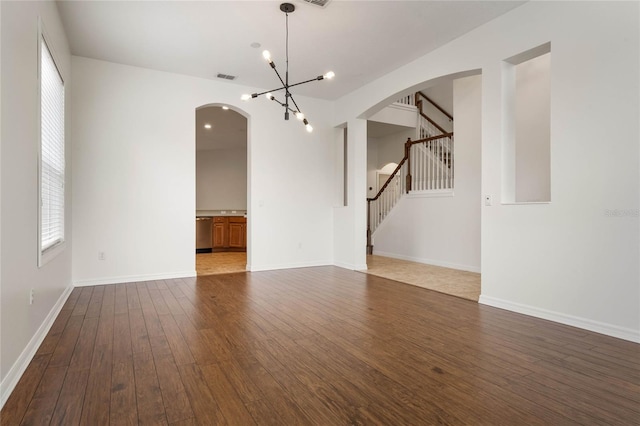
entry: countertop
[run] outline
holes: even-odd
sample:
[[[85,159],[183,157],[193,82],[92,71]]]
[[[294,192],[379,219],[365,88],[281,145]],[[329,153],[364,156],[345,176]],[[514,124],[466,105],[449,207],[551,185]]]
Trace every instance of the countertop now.
[[[242,216],[246,218],[247,214],[246,210],[196,210],[196,217],[207,217],[228,216]]]

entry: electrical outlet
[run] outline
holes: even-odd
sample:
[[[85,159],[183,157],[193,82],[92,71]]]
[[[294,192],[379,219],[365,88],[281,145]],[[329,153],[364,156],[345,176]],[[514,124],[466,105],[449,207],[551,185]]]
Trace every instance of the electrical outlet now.
[[[105,252],[101,251],[99,252],[98,253],[98,260],[103,261],[105,260]]]
[[[34,290],[32,287],[29,292],[29,304],[32,305],[33,305],[34,301]]]

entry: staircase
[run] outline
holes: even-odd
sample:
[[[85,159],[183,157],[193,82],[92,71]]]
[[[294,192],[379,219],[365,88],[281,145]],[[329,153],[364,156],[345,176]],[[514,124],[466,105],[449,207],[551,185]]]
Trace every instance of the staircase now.
[[[420,92],[416,92],[414,99],[406,97],[398,102],[410,104],[413,99],[417,108],[417,121],[416,132],[419,139],[415,140],[408,139],[405,143],[404,156],[396,168],[374,198],[367,198],[368,213],[367,228],[367,253],[372,255],[373,249],[371,236],[401,198],[410,192],[423,192],[453,189],[454,181],[453,133],[449,133],[423,112],[423,102],[429,102],[442,112],[452,121],[452,117]]]

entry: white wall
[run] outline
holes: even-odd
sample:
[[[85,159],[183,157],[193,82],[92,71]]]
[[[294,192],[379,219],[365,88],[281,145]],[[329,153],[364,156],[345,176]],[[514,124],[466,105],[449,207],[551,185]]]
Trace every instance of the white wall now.
[[[412,127],[416,127],[417,112],[416,107],[402,104],[392,103],[375,114],[368,118],[373,121],[401,126]]]
[[[367,180],[367,121],[355,118],[347,121],[347,184],[348,188],[347,205],[334,208],[333,218],[334,222],[333,232],[334,248],[334,264],[349,269],[358,270],[366,269],[366,202],[367,190],[366,186]],[[338,138],[335,131],[334,138]]]
[[[377,192],[377,182],[376,184],[377,175],[376,171],[379,169],[378,162],[378,138],[373,138],[369,137],[367,140],[367,197],[370,198],[375,196]]]
[[[454,196],[428,197],[411,195],[403,197],[391,213],[376,230],[373,236],[374,253],[414,261],[476,272],[480,272],[480,180],[481,90],[482,80],[481,75],[454,80],[454,148],[455,170]]]
[[[550,201],[550,96],[551,92],[550,81],[551,54],[547,53],[515,66],[515,202],[541,202]]]
[[[68,45],[55,3],[51,2],[1,2],[1,106],[1,215],[1,306],[1,400],[3,404],[41,342],[71,288],[71,189],[70,109],[71,65]],[[66,85],[66,224],[66,238],[65,249],[61,254],[41,268],[37,267],[38,180],[37,165],[39,137],[38,124],[38,82],[37,77],[38,17],[41,17]],[[30,306],[28,294],[32,287],[35,292],[34,304]]]
[[[640,341],[640,271],[638,267],[640,219],[635,213],[640,206],[639,104],[638,100],[639,66],[639,4],[635,2],[529,2],[340,99],[336,106],[335,123],[342,123],[356,117],[365,118],[389,103],[401,93],[407,93],[440,76],[481,69],[483,77],[482,102],[482,194],[493,195],[493,206],[482,206],[481,237],[482,303],[489,304],[633,340]],[[501,205],[502,171],[501,153],[503,140],[501,64],[503,60],[548,42],[553,46],[553,66],[551,72],[551,205]],[[367,222],[365,214],[354,217],[356,228]],[[603,143],[615,144],[615,149],[602,150]],[[362,171],[362,181],[366,180],[366,171]],[[364,197],[356,202],[366,205]]]
[[[247,149],[217,149],[215,150],[198,150],[196,156],[196,210],[246,210],[247,206]]]
[[[404,130],[387,136],[376,138],[369,137],[367,143],[367,197],[374,197],[377,193],[378,189],[377,178],[377,172],[389,163],[394,163],[398,164],[404,156],[404,144],[408,138],[415,139],[416,132],[415,128]]]
[[[256,90],[237,85],[121,65],[73,56],[74,90],[73,104],[74,233],[73,280],[78,284],[126,281],[194,274],[196,164],[194,119],[196,107],[214,103],[226,104],[248,116],[249,149],[248,264],[252,270],[323,264],[332,262],[332,170],[331,143],[333,134],[328,121],[330,103],[301,97],[297,100],[314,126],[314,133],[310,134],[296,121],[283,121],[280,109],[265,99],[257,99],[246,103],[239,101],[240,94]],[[105,251],[105,261],[98,261],[98,251]]]
[[[404,143],[410,138],[415,141],[416,137],[416,128],[408,129],[384,137],[378,138],[377,167],[379,169],[392,162],[395,163],[399,163],[404,156]]]

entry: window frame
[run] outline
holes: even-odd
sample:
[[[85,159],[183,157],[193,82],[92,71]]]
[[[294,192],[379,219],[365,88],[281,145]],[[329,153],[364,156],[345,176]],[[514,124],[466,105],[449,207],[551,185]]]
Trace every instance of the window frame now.
[[[37,195],[37,244],[38,254],[37,261],[38,267],[42,267],[64,251],[66,243],[66,231],[65,226],[66,208],[66,148],[66,93],[65,80],[62,74],[54,47],[41,19],[39,17],[38,22],[37,47],[37,106],[38,110],[37,117],[37,184],[38,188]],[[62,166],[62,201],[61,234],[59,240],[43,248],[43,186],[42,182],[43,172],[43,131],[42,96],[43,55],[45,47],[51,57],[55,68],[62,84],[62,142],[61,146]]]

